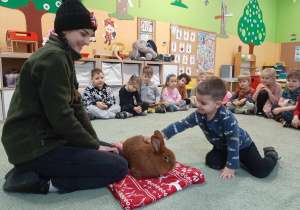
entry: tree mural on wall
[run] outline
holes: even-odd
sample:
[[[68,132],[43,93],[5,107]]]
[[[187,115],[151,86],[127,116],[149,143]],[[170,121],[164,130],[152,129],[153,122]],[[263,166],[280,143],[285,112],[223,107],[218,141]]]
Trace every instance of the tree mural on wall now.
[[[62,2],[59,0],[24,0],[20,1],[12,0],[1,0],[0,2],[0,6],[1,6],[13,9],[17,9],[23,12],[25,16],[26,19],[27,31],[34,32],[37,34],[38,38],[38,46],[41,47],[42,45],[43,40],[42,35],[42,27],[41,20],[42,16],[46,13],[55,13]]]
[[[116,0],[116,13],[109,13],[108,16],[112,18],[116,18],[122,20],[133,20],[134,18],[134,17],[128,14],[127,5],[128,4],[132,9],[133,5],[131,1],[132,0]]]
[[[253,54],[254,46],[256,45],[260,45],[264,42],[266,35],[266,30],[265,25],[263,21],[263,16],[257,0],[250,0],[248,4],[246,5],[243,16],[240,18],[238,26],[238,33],[240,38],[244,43],[249,45],[249,54]]]

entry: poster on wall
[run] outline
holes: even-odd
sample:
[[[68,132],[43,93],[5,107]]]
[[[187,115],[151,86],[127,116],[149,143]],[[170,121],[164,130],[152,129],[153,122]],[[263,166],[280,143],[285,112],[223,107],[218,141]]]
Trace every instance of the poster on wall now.
[[[179,48],[179,52],[181,53],[185,52],[185,43],[183,42],[181,42]]]
[[[172,40],[171,48],[171,52],[176,52],[177,50],[177,42],[173,41]]]
[[[179,69],[179,75],[184,73],[184,66],[180,66]]]
[[[196,34],[196,32],[191,32],[190,42],[191,40],[191,42],[195,42]]]
[[[182,29],[178,29],[177,31],[176,38],[177,39],[181,40],[182,38]]]
[[[190,58],[190,65],[194,65],[195,63],[195,55],[191,55]]]
[[[300,46],[296,46],[295,49],[295,62],[300,62]]]
[[[192,45],[191,44],[187,44],[186,49],[186,53],[191,53],[192,49]]]
[[[188,63],[188,55],[183,55],[183,59],[182,64],[187,65]]]
[[[213,73],[214,71],[215,51],[216,35],[212,33],[202,32],[198,32],[198,37],[197,52],[196,71],[199,73]]]
[[[180,54],[176,54],[175,57],[175,63],[180,63]]]
[[[191,76],[191,66],[187,66],[186,69],[186,74],[190,76]]]
[[[153,20],[146,19],[142,18],[138,18],[138,39],[141,39],[147,41],[150,39],[154,41],[155,43],[155,21]]]
[[[184,30],[184,40],[187,41],[189,40],[189,31],[188,30]]]

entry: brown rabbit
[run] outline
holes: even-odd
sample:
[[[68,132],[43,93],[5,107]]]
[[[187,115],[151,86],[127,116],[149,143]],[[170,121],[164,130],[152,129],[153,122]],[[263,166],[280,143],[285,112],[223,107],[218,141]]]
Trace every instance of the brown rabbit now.
[[[165,173],[170,171],[174,168],[175,164],[175,156],[173,152],[165,147],[163,135],[160,132],[156,130],[151,138],[151,144],[144,142],[144,137],[141,135],[132,137],[126,140],[123,145],[123,149],[125,157],[128,161],[130,170],[133,177],[137,179],[141,179],[143,177],[155,178],[159,177],[161,173]]]

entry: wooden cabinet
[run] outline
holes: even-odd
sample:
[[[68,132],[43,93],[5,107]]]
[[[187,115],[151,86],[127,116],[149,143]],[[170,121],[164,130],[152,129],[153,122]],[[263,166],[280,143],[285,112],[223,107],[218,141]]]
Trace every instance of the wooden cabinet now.
[[[256,62],[256,56],[253,54],[247,54],[237,53],[235,54],[234,65],[234,76],[235,78],[239,76],[241,74],[249,74],[252,76],[256,75],[255,74]]]
[[[0,82],[0,121],[3,122],[6,118],[11,99],[15,89],[15,85],[18,77],[18,73],[17,72],[21,70],[21,68],[24,63],[29,57],[32,54],[0,54],[0,75],[1,73]]]
[[[77,79],[79,83],[79,92],[82,93],[87,86],[91,83],[91,70],[95,68],[99,68],[103,70],[105,77],[105,82],[111,86],[117,99],[118,99],[118,93],[120,88],[127,83],[132,74],[136,74],[137,76],[141,76],[143,67],[149,65],[153,68],[154,74],[153,81],[155,81],[159,87],[164,84],[166,76],[170,73],[177,75],[178,73],[178,64],[167,62],[142,61],[128,60],[103,59],[95,58],[83,58],[80,60],[75,62],[75,67]],[[9,74],[13,71],[20,70],[24,63],[32,54],[0,54],[0,74],[2,75],[0,78],[0,123],[5,121],[12,96],[15,90],[15,86],[12,85],[8,87],[6,80],[6,74]],[[17,75],[15,78],[17,79]]]

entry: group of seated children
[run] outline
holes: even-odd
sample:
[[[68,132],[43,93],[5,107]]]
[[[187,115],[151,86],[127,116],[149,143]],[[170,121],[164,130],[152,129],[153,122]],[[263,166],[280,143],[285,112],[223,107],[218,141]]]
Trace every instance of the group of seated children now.
[[[116,99],[111,88],[105,82],[104,74],[102,70],[97,68],[91,71],[91,79],[92,83],[84,90],[82,98],[87,112],[90,119],[108,119],[117,118],[122,119],[139,115],[140,116],[144,116],[148,113],[163,113],[189,109],[190,100],[187,96],[187,91],[185,87],[191,80],[189,76],[185,74],[180,74],[177,79],[176,74],[169,74],[167,77],[162,89],[162,94],[160,94],[157,84],[151,80],[153,76],[153,69],[149,66],[144,66],[141,78],[135,75],[132,75],[127,84],[122,87],[119,91],[120,105],[116,105]]]
[[[153,76],[153,69],[149,66],[144,66],[141,78],[133,74],[127,84],[122,87],[119,92],[120,105],[116,105],[116,100],[112,90],[105,82],[102,70],[98,69],[91,70],[92,82],[85,90],[83,94],[83,101],[90,119],[128,118],[139,115],[144,117],[148,113],[163,113],[181,110],[188,110],[190,106],[197,107],[196,92],[197,86],[206,79],[205,73],[200,73],[197,78],[197,84],[191,91],[190,98],[188,98],[186,86],[192,80],[185,72],[177,77],[175,74],[170,74],[166,77],[166,81],[162,88],[161,95],[156,83],[151,80]],[[286,87],[283,92],[279,83],[276,82],[276,71],[271,68],[267,68],[262,71],[261,82],[255,90],[250,86],[251,79],[249,75],[238,75],[238,82],[239,86],[232,96],[227,83],[227,92],[222,102],[231,112],[238,114],[254,114],[275,120],[282,123],[284,127],[288,127],[292,126],[298,128],[300,127],[299,114],[300,110],[300,106],[297,102],[300,94],[300,69],[291,69],[287,74],[286,83]]]
[[[241,114],[249,114],[253,113],[259,116],[263,116],[270,119],[274,119],[279,122],[283,123],[283,127],[288,127],[293,126],[297,128],[300,128],[299,120],[300,104],[299,106],[300,84],[300,69],[292,69],[287,73],[286,82],[286,86],[283,92],[280,84],[276,82],[276,71],[272,68],[267,68],[262,71],[261,79],[261,83],[257,86],[256,91],[251,87],[249,86],[251,79],[249,75],[240,75],[238,78],[239,87],[235,91],[231,101],[226,104],[227,108],[234,113]]]

